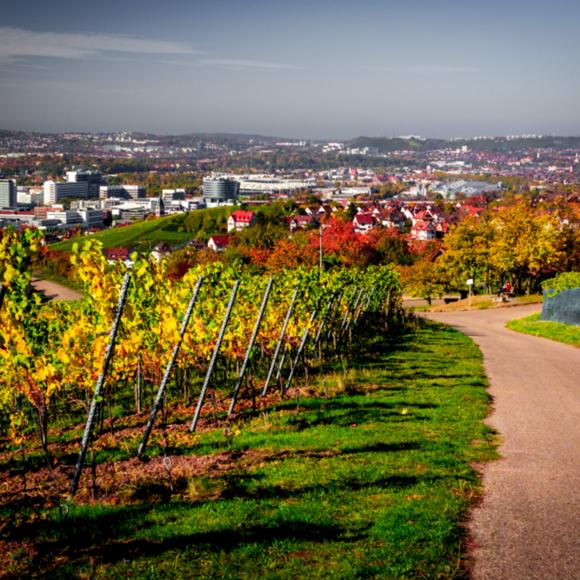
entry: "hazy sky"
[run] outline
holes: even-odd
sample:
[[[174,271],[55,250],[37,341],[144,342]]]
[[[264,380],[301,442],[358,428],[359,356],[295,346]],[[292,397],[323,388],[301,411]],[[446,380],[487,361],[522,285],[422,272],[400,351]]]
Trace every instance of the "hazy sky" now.
[[[0,128],[48,131],[71,130],[130,130],[162,133],[239,132],[310,138],[345,138],[359,135],[382,136],[414,134],[439,137],[534,133],[580,135],[580,0],[212,0],[80,0],[0,0]]]

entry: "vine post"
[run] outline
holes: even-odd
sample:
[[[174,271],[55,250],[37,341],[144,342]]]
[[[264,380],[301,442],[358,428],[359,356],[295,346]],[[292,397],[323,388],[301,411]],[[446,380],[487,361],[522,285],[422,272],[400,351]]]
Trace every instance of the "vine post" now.
[[[238,395],[248,366],[252,350],[254,346],[259,330],[262,319],[264,315],[273,283],[273,278],[270,278],[263,297],[261,305],[244,359],[232,397],[232,398],[228,413],[228,418],[233,414]]]
[[[137,457],[141,458],[146,448],[148,440],[154,424],[156,416],[162,404],[165,393],[166,387],[170,377],[172,369],[178,356],[189,321],[198,296],[201,285],[204,277],[200,277],[197,281],[195,286],[186,312],[183,319],[178,340],[174,348],[157,393],[155,401],[149,417],[143,437],[137,453]]]
[[[217,358],[223,339],[235,301],[240,282],[239,280],[236,280],[232,289],[229,301],[216,344],[214,348],[210,362],[200,394],[190,428],[191,432],[195,431],[201,412],[207,391],[213,372]]]
[[[296,301],[300,286],[298,282],[292,296],[280,334],[271,362],[267,377],[262,391],[261,396],[264,397],[267,393],[272,376],[284,338],[289,321]]]
[[[112,325],[109,336],[109,341],[105,352],[101,374],[99,375],[93,396],[91,402],[87,421],[81,443],[78,459],[76,465],[70,492],[71,499],[76,494],[93,426],[98,407],[101,401],[101,395],[111,361],[113,356],[116,339],[124,306],[126,301],[128,288],[131,276],[130,272],[127,272],[124,277],[121,289],[115,318]]]

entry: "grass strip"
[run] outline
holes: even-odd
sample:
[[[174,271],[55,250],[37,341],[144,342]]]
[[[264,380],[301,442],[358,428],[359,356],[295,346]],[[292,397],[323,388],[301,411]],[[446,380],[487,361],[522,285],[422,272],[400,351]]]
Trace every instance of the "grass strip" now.
[[[160,241],[177,242],[189,240],[192,236],[185,233],[180,233],[165,229],[170,228],[174,222],[178,222],[182,219],[180,215],[140,221],[130,225],[112,228],[93,234],[58,242],[50,245],[50,249],[61,251],[72,251],[73,243],[82,243],[83,240],[91,239],[100,241],[104,248],[120,247],[125,246],[132,246],[146,241],[150,241],[154,244]]]
[[[540,320],[540,313],[536,313],[532,315],[524,318],[509,321],[506,326],[510,329],[521,333],[533,335],[575,346],[580,348],[580,327],[557,322],[547,321]]]
[[[56,508],[30,514],[23,510],[3,514],[4,552],[10,555],[8,574],[39,576],[114,578],[121,577],[160,578],[190,577],[281,578],[299,577],[466,578],[466,516],[481,493],[480,477],[472,465],[495,458],[495,434],[483,424],[490,402],[480,352],[471,340],[453,329],[421,320],[414,331],[390,337],[369,326],[350,356],[313,378],[309,387],[301,388],[299,395],[224,432],[218,429],[196,435],[196,456],[181,455],[180,460],[209,462],[204,473],[194,476],[162,474],[116,490],[118,506],[102,502],[73,506],[66,514]],[[178,445],[171,457],[176,464],[180,451]]]

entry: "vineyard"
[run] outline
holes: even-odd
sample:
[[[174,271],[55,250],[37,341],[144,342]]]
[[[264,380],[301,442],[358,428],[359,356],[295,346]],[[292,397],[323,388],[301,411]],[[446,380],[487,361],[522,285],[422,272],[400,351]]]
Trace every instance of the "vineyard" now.
[[[192,268],[177,282],[167,278],[165,265],[134,254],[130,271],[122,263],[108,264],[97,241],[74,247],[71,259],[84,288],[82,301],[71,303],[44,303],[30,288],[31,266],[42,245],[40,235],[32,230],[15,231],[6,229],[0,239],[0,316],[0,422],[5,443],[23,465],[44,463],[51,477],[26,488],[29,496],[37,493],[55,504],[78,494],[87,498],[98,486],[96,465],[117,460],[118,446],[110,444],[114,435],[123,437],[123,459],[163,456],[166,470],[171,472],[170,452],[176,441],[195,441],[194,430],[221,426],[231,438],[245,418],[267,412],[272,403],[288,397],[297,381],[305,385],[316,370],[341,353],[361,322],[375,316],[386,322],[396,315],[401,294],[396,277],[389,267],[371,267],[364,271],[340,269],[325,272],[297,269],[269,278],[217,263]]]

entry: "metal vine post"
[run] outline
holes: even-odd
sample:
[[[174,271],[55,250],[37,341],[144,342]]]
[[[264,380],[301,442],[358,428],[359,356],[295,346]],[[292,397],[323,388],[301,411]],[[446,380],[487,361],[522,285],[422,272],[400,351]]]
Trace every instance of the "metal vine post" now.
[[[216,344],[214,348],[206,376],[201,390],[200,395],[195,411],[189,431],[193,432],[197,425],[210,381],[220,348],[235,301],[240,282],[239,280],[236,280],[231,293],[229,301]]]
[[[299,290],[300,285],[297,284],[290,303],[275,350],[264,386],[261,395],[263,398],[267,393],[272,376],[280,350],[285,334],[295,303]]]
[[[332,335],[332,330],[335,323],[337,319],[340,315],[340,307],[344,293],[344,291],[340,290],[332,307],[330,315],[328,319],[328,324],[329,330],[325,337],[323,336],[320,342],[320,350],[324,349],[325,344],[329,341]]]
[[[76,494],[90,437],[98,406],[101,400],[101,394],[112,358],[123,309],[126,301],[131,274],[127,272],[124,277],[121,289],[115,318],[112,325],[109,336],[109,341],[104,356],[103,364],[101,373],[98,378],[92,399],[86,424],[76,465],[70,492],[71,499]]]
[[[265,311],[273,283],[273,278],[270,278],[263,297],[261,305],[244,359],[232,397],[232,398],[228,413],[228,418],[233,414],[238,395],[250,360],[251,352],[254,346]]]
[[[326,323],[328,322],[334,302],[335,296],[336,298],[336,293],[334,293],[328,302],[322,317],[316,333],[313,342],[312,347],[313,351],[317,346],[321,336],[323,330]]]
[[[347,302],[347,308],[343,317],[338,333],[341,334],[345,327],[348,319],[353,302],[354,302],[358,287],[355,286],[351,295]]]
[[[317,314],[316,308],[312,313],[302,336],[300,344],[295,357],[285,384],[282,394],[288,391],[292,382],[295,372],[295,370],[299,364],[299,360],[304,348],[309,335],[310,326],[311,326]]]
[[[180,350],[188,324],[198,297],[203,280],[201,276],[197,281],[195,286],[185,314],[182,323],[178,340],[173,349],[172,354],[159,387],[153,407],[150,414],[142,440],[137,453],[137,457],[141,458],[146,448],[150,434],[154,424],[156,416],[162,404],[167,384],[169,380],[171,372]]]
[[[363,315],[367,310],[370,304],[371,300],[377,286],[373,286],[370,291],[366,295],[364,300],[360,307],[358,312],[354,318],[353,325],[357,323],[361,315]]]
[[[137,358],[137,370],[136,393],[136,406],[137,414],[140,414],[142,410],[142,368],[141,370],[142,359],[139,351]]]
[[[351,312],[348,312],[349,315],[346,324],[342,329],[341,336],[345,336],[348,331],[352,321],[356,312],[361,299],[364,292],[364,288],[361,288],[359,292],[356,300]]]
[[[298,291],[300,290],[300,283],[298,283],[295,288],[286,313],[286,317],[282,326],[276,347],[272,356],[272,361],[270,365],[262,393],[262,397],[265,397],[272,378],[280,350],[284,336],[294,309],[294,304],[298,295]]]
[[[280,384],[280,381],[282,373],[286,360],[288,353],[287,349],[284,348],[282,353],[276,374],[275,378],[274,379],[274,384]]]

